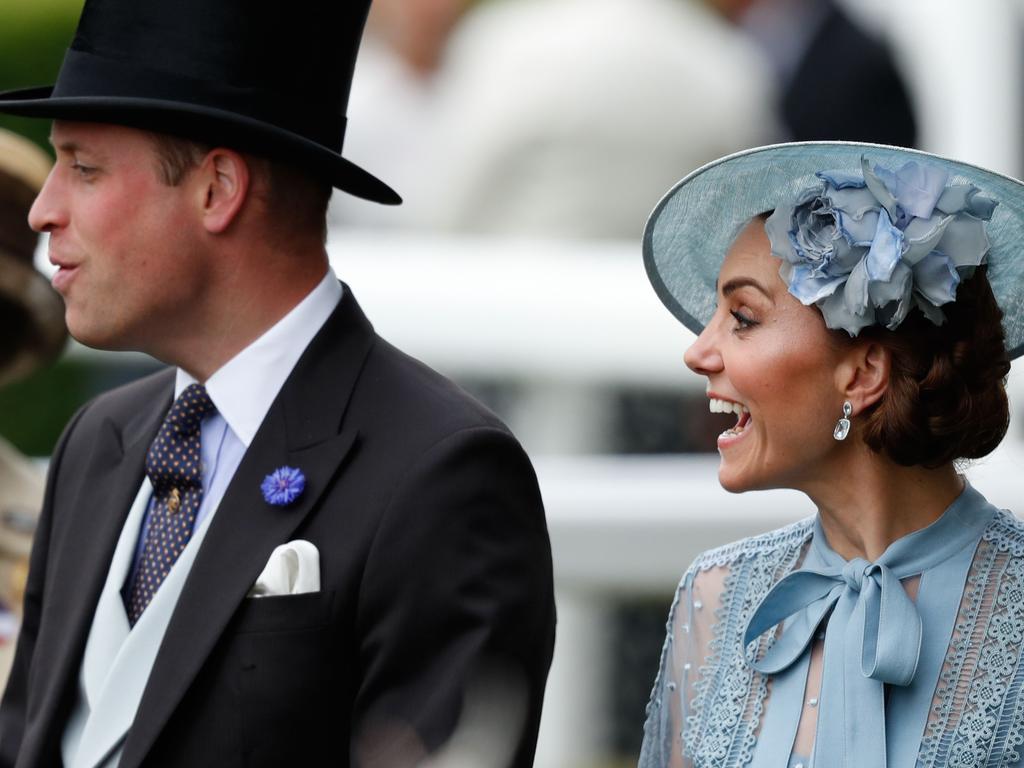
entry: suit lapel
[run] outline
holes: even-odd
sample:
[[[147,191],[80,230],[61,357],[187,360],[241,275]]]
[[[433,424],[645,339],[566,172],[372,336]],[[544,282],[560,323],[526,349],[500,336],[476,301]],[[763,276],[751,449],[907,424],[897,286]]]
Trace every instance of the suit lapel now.
[[[108,419],[96,439],[91,461],[86,469],[73,514],[65,515],[69,520],[66,541],[54,563],[53,583],[59,585],[47,598],[45,615],[54,631],[48,634],[55,647],[44,655],[52,663],[42,700],[49,709],[43,716],[52,725],[53,732],[46,735],[47,743],[59,743],[63,721],[57,709],[69,701],[68,695],[76,683],[86,639],[119,535],[142,481],[146,452],[170,403],[173,387],[173,374],[158,379],[159,388],[167,394],[153,406],[137,414],[121,427]]]
[[[280,392],[245,455],[210,524],[210,528],[190,572],[160,648],[122,756],[121,768],[131,768],[141,762],[185,693],[277,545],[286,542],[315,507],[357,440],[356,430],[341,428],[345,408],[375,336],[347,286],[341,303],[305,351]],[[282,465],[300,468],[306,477],[306,490],[291,506],[277,507],[265,503],[259,486],[266,475]]]

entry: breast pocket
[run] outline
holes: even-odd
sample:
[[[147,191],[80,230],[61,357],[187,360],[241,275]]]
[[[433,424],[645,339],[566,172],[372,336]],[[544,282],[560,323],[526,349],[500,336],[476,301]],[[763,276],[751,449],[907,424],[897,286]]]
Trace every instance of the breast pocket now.
[[[234,632],[239,635],[251,633],[300,630],[326,626],[330,623],[334,592],[326,591],[289,595],[267,596],[246,598],[236,615]]]
[[[264,759],[295,743],[320,743],[326,730],[324,719],[328,693],[325,682],[330,676],[329,671],[336,661],[332,640],[336,635],[331,621],[334,592],[322,592],[296,595],[248,598],[240,608],[234,626],[234,643],[237,653],[242,722],[246,752]]]

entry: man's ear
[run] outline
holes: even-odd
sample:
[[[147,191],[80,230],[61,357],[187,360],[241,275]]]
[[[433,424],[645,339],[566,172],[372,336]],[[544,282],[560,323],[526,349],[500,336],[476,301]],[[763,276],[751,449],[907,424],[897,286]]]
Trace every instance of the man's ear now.
[[[855,343],[836,369],[836,386],[853,407],[854,414],[859,413],[879,400],[888,388],[892,362],[890,350],[875,342]]]
[[[249,195],[251,184],[251,176],[249,166],[245,158],[239,153],[229,149],[217,147],[209,152],[194,175],[197,186],[196,191],[204,228],[211,234],[220,234],[227,230],[238,217],[241,210]]]

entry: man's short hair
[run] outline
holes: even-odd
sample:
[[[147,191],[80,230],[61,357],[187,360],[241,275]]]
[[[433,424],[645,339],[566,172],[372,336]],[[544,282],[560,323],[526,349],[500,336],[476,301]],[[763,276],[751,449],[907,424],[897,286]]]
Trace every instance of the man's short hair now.
[[[266,205],[272,216],[284,226],[301,232],[316,231],[326,241],[326,212],[333,189],[332,185],[293,165],[276,160],[245,154],[253,176],[264,183],[254,185],[255,194],[264,196]],[[153,132],[152,138],[156,153],[159,178],[169,186],[179,186],[214,147],[200,142]]]

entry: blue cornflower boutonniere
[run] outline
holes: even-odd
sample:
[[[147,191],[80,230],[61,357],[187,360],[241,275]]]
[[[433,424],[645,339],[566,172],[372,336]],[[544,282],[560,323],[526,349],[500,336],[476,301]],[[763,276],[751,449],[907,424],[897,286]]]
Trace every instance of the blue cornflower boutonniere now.
[[[284,466],[275,470],[264,478],[261,487],[264,499],[267,503],[276,506],[288,506],[301,496],[305,488],[306,478],[300,469]]]

